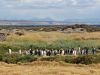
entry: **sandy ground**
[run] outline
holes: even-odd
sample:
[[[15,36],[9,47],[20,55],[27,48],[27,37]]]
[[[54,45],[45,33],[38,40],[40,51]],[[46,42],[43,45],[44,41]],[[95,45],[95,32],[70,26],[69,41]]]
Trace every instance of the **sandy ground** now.
[[[12,64],[8,64],[1,62],[0,65],[0,75],[100,75],[100,64],[85,65],[80,65],[82,64],[78,65],[70,64],[66,64],[62,62],[45,62],[47,61],[43,62],[45,61],[40,62],[42,61],[38,61],[36,62],[24,64],[16,64],[18,65]]]

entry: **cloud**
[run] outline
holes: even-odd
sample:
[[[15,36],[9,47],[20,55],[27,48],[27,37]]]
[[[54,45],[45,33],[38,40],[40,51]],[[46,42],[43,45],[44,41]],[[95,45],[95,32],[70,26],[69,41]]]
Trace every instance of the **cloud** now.
[[[61,7],[64,1],[65,0],[2,0],[0,4],[0,7],[3,8],[50,8],[48,7],[54,8]]]
[[[58,8],[73,7],[90,7],[98,4],[99,6],[100,2],[99,0],[1,0],[0,7],[1,8],[19,8],[17,9],[21,8],[20,9],[27,8],[31,9],[29,8],[37,8],[35,9],[40,8]]]
[[[93,17],[91,18],[95,17],[95,18],[100,16],[99,14],[100,12],[100,0],[0,0],[0,17],[9,19],[10,18],[16,18],[14,19],[19,18],[24,19],[28,18],[27,19],[35,17],[42,18],[49,17],[54,19],[58,19],[60,20],[68,18],[88,18],[89,16],[89,18]]]
[[[33,3],[31,2],[36,3],[58,3],[63,1],[65,0],[18,0],[20,1],[24,3],[24,2],[27,3]]]
[[[77,5],[77,0],[70,0],[72,1],[72,5]]]
[[[66,1],[66,2],[69,7],[88,7],[95,6],[98,2],[97,1],[99,0],[70,0]],[[100,3],[100,2],[99,1],[99,3]]]

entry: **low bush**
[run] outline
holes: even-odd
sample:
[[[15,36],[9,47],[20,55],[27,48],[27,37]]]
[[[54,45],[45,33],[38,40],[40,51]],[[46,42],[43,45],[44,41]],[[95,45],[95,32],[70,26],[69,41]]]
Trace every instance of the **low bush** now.
[[[74,59],[73,59],[72,63],[79,64],[87,64],[85,65],[89,64],[92,64],[94,59],[93,60],[93,56],[89,55],[81,55],[83,56],[79,56]]]
[[[2,62],[3,61],[9,64],[11,63],[16,64],[18,62],[16,62],[18,55],[7,55],[3,56],[2,60],[3,58]]]
[[[23,63],[31,62],[39,60],[40,61],[58,61],[56,62],[62,61],[67,63],[78,64],[86,64],[86,65],[94,63],[100,63],[100,56],[98,55],[87,55],[73,56],[72,55],[62,56],[56,55],[58,56],[52,56],[48,57],[50,56],[46,57],[39,57],[32,55],[18,55],[12,54],[14,55],[0,55],[0,61],[7,62],[5,63],[11,64],[9,63],[15,64],[20,63],[18,62]]]
[[[19,62],[24,63],[35,61],[37,60],[37,57],[35,57],[31,55],[5,55],[7,56],[3,56],[2,61],[3,61],[9,64],[10,63],[15,64]]]
[[[0,61],[2,61],[3,55],[0,55]]]
[[[100,63],[100,55],[94,55],[93,58],[94,58],[93,63]]]
[[[66,56],[64,60],[64,62],[69,63],[73,63],[73,60],[76,58],[73,56]]]
[[[54,56],[49,56],[51,57],[44,57],[39,60],[43,61],[55,61],[56,60]]]
[[[23,55],[19,57],[18,57],[16,61],[18,62],[25,63],[34,61],[38,60],[36,59],[38,58],[31,55],[25,55],[27,56]]]
[[[22,32],[16,32],[15,34],[21,36],[25,34]]]

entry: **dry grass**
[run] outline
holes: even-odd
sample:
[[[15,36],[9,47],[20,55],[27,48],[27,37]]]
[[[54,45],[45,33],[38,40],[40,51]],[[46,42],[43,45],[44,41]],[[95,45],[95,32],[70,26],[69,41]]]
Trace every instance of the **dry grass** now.
[[[9,41],[11,41],[20,40],[18,41],[23,40],[29,40],[34,41],[38,40],[47,41],[48,42],[49,41],[50,42],[55,41],[61,39],[74,40],[90,40],[88,39],[93,40],[100,40],[100,32],[95,32],[87,33],[89,32],[83,33],[73,33],[69,34],[60,32],[32,32],[24,31],[25,35],[24,36],[20,36],[20,38],[17,34],[16,36],[13,32],[7,39]]]
[[[46,62],[36,61],[38,62],[28,63],[29,64],[14,65],[10,64],[0,63],[0,75],[100,75],[100,64],[85,65],[77,65],[67,64],[60,62]]]
[[[16,36],[13,32],[7,39],[7,41],[12,41],[19,40],[17,41],[26,40],[37,41],[38,40],[45,41],[49,42],[47,41],[54,41],[58,39],[62,39],[60,38],[65,39],[66,37],[66,35],[62,33],[56,32],[26,32],[25,30],[25,35],[19,37],[17,34]]]
[[[57,50],[58,46],[60,48],[64,47],[62,48],[71,47],[75,47],[79,45],[83,47],[86,46],[90,47],[95,46],[97,49],[100,45],[100,32],[95,32],[87,33],[89,32],[81,33],[70,33],[56,32],[58,31],[54,32],[53,31],[51,32],[45,32],[41,31],[43,32],[29,31],[23,31],[24,33],[25,34],[21,36],[17,35],[13,32],[11,32],[9,36],[8,36],[6,41],[2,42],[0,42],[0,44],[5,44],[3,45],[10,46],[12,49],[12,47],[16,47],[14,46],[21,48],[19,47],[24,47],[28,48],[31,44],[32,45],[36,48],[45,48],[43,47],[48,48],[56,48]],[[63,45],[62,43],[63,41]]]

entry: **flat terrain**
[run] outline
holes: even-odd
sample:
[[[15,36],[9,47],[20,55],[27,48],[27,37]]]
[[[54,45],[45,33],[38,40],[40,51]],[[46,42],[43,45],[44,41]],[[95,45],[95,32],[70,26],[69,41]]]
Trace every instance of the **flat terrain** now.
[[[61,40],[78,40],[76,41],[81,40],[100,40],[100,32],[91,32],[77,33],[72,33],[58,32],[57,31],[53,32],[54,31],[50,32],[45,32],[41,31],[43,32],[39,32],[35,31],[37,32],[33,31],[19,31],[24,33],[24,35],[20,36],[17,35],[13,32],[11,32],[7,39],[7,41],[25,41],[26,40],[35,41],[39,40],[48,42],[52,41]]]
[[[100,75],[100,64],[85,65],[80,65],[82,64],[78,65],[67,64],[60,62],[47,62],[43,61],[45,62],[38,61],[36,62],[25,64],[21,64],[17,65],[11,64],[2,63],[1,61],[0,66],[0,75]]]
[[[54,32],[41,32],[27,31],[23,31],[24,33],[25,34],[21,36],[17,35],[13,32],[8,36],[6,41],[5,42],[1,42],[3,43],[7,45],[7,44],[10,45],[14,46],[17,45],[21,45],[25,47],[28,46],[33,45],[33,47],[38,48],[46,48],[44,47],[48,48],[49,47],[54,48],[54,47],[56,48],[61,47],[59,48],[74,47],[80,46],[79,45],[83,47],[86,46],[90,47],[94,46],[95,47],[99,47],[100,45],[100,32],[93,32],[77,33],[71,33],[57,32],[58,31]]]
[[[29,49],[31,44],[33,47],[33,49],[39,48],[41,49],[43,48],[58,49],[70,47],[70,48],[79,46],[80,45],[82,47],[88,46],[86,47],[91,47],[93,46],[99,49],[100,47],[100,32],[92,32],[76,33],[67,33],[56,31],[47,32],[41,31],[42,32],[36,31],[32,31],[18,30],[20,31],[15,31],[9,32],[9,36],[8,34],[6,41],[1,41],[0,44],[0,53],[6,53],[8,50],[10,48],[17,51],[20,49]],[[25,64],[18,63],[20,64],[8,64],[1,62],[0,65],[0,75],[100,75],[100,64],[85,65],[67,64],[66,64],[62,62],[53,62],[38,61],[34,62]],[[25,34],[21,35],[16,35],[16,32],[21,32]]]
[[[69,47],[70,48],[76,48],[80,45],[82,47],[87,47],[92,48],[90,47],[95,47],[99,49],[100,47],[100,32],[92,32],[76,33],[68,33],[56,31],[47,32],[43,31],[33,31],[19,30],[15,31],[17,30],[12,30],[11,33],[10,31],[8,36],[7,36],[5,41],[1,41],[0,44],[0,53],[4,53],[8,51],[9,48],[13,49],[15,52],[15,50],[18,51],[19,49],[26,50],[24,49],[29,49],[32,44],[33,49],[47,49],[45,48],[50,49],[61,49],[61,48],[65,49]],[[19,34],[21,33],[22,35]]]

